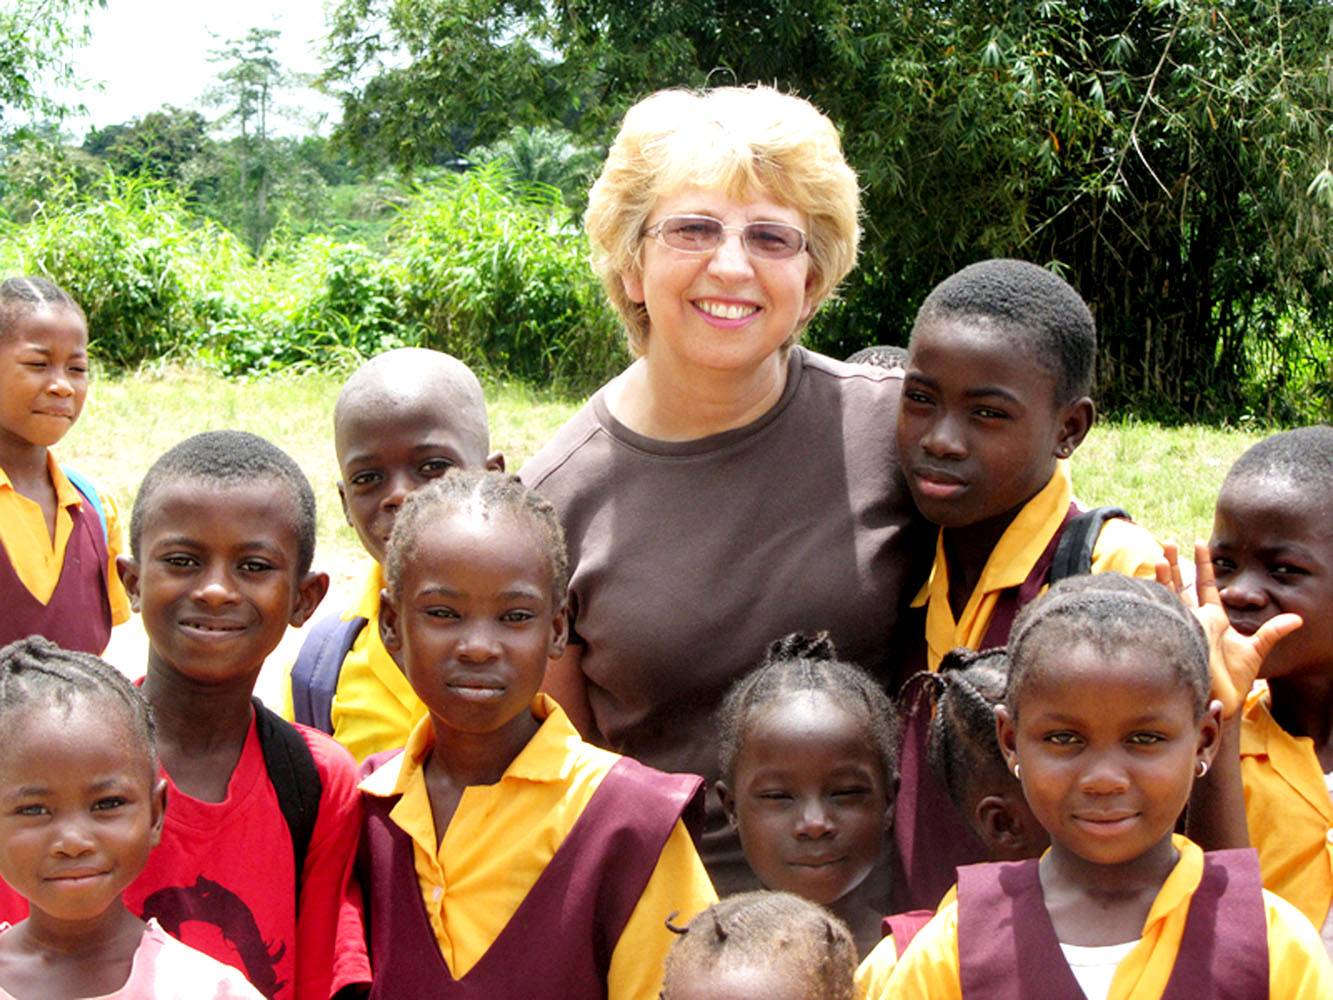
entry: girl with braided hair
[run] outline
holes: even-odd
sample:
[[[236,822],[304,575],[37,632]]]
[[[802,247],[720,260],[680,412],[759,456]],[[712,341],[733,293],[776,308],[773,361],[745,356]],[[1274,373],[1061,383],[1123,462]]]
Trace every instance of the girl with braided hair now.
[[[121,895],[142,870],[163,829],[166,782],[159,777],[153,717],[145,699],[119,672],[92,654],[62,649],[35,635],[0,648],[0,715],[7,737],[0,746],[0,877],[28,901],[28,917],[14,925],[0,924],[0,1000],[60,1000],[97,997],[103,1000],[258,1000],[262,996],[239,972],[171,938],[154,920],[142,921],[127,908]]]
[[[888,878],[882,863],[892,814],[897,742],[892,705],[878,683],[860,668],[840,661],[826,633],[810,636],[794,633],[771,644],[763,664],[732,686],[719,713],[721,780],[715,785],[722,805],[739,836],[748,863],[765,888],[790,892],[827,907],[849,926],[862,956],[880,939],[883,887]]]
[[[704,910],[683,928],[666,961],[663,1000],[852,1000],[856,951],[849,931],[836,917],[798,895],[782,892],[756,891],[732,896]]]

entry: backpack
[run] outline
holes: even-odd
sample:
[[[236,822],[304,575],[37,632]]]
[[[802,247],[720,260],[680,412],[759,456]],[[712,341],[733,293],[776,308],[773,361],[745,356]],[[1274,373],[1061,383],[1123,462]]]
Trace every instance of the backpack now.
[[[303,642],[291,671],[291,694],[295,721],[332,735],[331,705],[337,687],[344,659],[367,622],[367,618],[358,616],[345,621],[336,615],[329,615],[316,623]]]
[[[1132,520],[1127,512],[1117,507],[1105,506],[1080,512],[1068,521],[1059,539],[1052,561],[1047,583],[1052,584],[1068,577],[1090,573],[1094,549],[1105,522],[1113,518]]]
[[[102,527],[104,539],[107,537],[107,517],[99,495],[91,481],[75,470],[69,467],[62,466],[61,470],[69,481],[89,503],[97,515]]]
[[[264,706],[258,698],[253,698],[257,734],[266,771],[275,790],[278,803],[291,838],[295,865],[296,895],[299,910],[301,878],[317,818],[323,789],[322,780],[309,747],[295,727]]]

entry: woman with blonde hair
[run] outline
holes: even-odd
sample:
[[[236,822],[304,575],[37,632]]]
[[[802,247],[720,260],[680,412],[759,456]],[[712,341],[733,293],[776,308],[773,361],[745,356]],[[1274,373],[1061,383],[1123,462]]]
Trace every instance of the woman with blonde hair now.
[[[571,555],[570,650],[548,670],[547,686],[591,738],[661,769],[718,777],[714,712],[731,682],[759,663],[770,640],[794,631],[826,629],[841,652],[889,682],[894,623],[910,571],[905,529],[913,515],[893,445],[900,379],[881,370],[843,364],[797,346],[802,329],[855,263],[859,235],[857,182],[833,124],[805,100],[765,87],[656,92],[629,109],[590,197],[586,220],[594,266],[625,325],[634,362],[598,392],[522,470],[523,479],[554,502],[566,531]],[[717,802],[710,802],[702,852],[720,892],[757,887]],[[812,834],[837,840],[831,816]]]

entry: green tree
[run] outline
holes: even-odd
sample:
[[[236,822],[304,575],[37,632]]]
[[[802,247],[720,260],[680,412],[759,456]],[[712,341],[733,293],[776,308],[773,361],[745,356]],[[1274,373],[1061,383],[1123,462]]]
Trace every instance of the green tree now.
[[[569,131],[559,128],[518,126],[494,144],[471,148],[467,153],[468,161],[478,164],[498,161],[513,179],[524,184],[543,184],[560,189],[567,205],[582,206],[586,198],[586,192],[600,164],[598,155],[578,143]]]
[[[178,184],[188,163],[202,152],[208,143],[207,122],[199,111],[181,109],[168,104],[128,123],[91,129],[82,146],[84,151],[100,157],[120,174],[141,174]]]
[[[242,229],[245,240],[256,253],[260,250],[276,222],[276,217],[269,203],[277,177],[276,164],[277,155],[270,121],[281,115],[277,101],[278,93],[292,81],[274,55],[273,42],[280,32],[273,29],[252,28],[241,38],[232,40],[211,55],[211,61],[225,64],[218,76],[219,84],[207,95],[210,102],[225,109],[217,124],[234,129],[237,133],[228,147],[234,165],[233,192],[244,206]]]
[[[0,11],[0,132],[11,129],[15,112],[44,117],[58,117],[67,109],[49,93],[51,85],[75,83],[76,75],[69,53],[87,39],[86,15],[95,7],[106,7],[106,0],[9,0]]]

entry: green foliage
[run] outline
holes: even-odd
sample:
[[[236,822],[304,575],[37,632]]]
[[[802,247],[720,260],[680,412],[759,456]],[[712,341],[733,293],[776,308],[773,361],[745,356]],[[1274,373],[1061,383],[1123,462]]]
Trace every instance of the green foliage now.
[[[105,8],[106,0],[9,0],[0,11],[0,133],[13,129],[15,112],[56,118],[67,109],[48,95],[50,84],[72,85],[77,78],[69,53],[87,38],[87,27],[84,19],[94,6]]]
[[[179,183],[188,164],[203,151],[207,143],[207,122],[198,111],[179,109],[167,103],[160,108],[128,123],[91,129],[82,146],[84,151],[100,158],[120,175],[139,175]]]
[[[477,146],[468,151],[468,159],[475,164],[498,162],[513,179],[523,184],[537,184],[558,188],[567,204],[580,206],[584,204],[587,192],[600,166],[600,157],[585,147],[579,145],[570,131],[560,128],[518,126],[511,130],[504,138],[488,146]]]
[[[587,246],[556,188],[521,185],[495,166],[425,184],[407,199],[381,251],[319,235],[295,238],[281,233],[257,259],[231,232],[192,213],[183,196],[165,183],[106,174],[86,192],[69,187],[40,206],[28,224],[8,226],[0,243],[0,273],[44,273],[65,287],[88,311],[94,356],[100,364],[131,367],[171,359],[194,359],[229,375],[340,367],[397,345],[426,345],[448,350],[483,372],[581,392],[590,390],[626,363],[622,333],[586,263]]]
[[[424,328],[423,343],[460,356],[470,364],[496,369],[516,378],[590,388],[626,362],[622,332],[587,264],[587,248],[581,233],[572,222],[556,188],[518,185],[494,166],[449,178],[419,194],[404,212],[391,242],[411,283],[405,284],[406,313]]]
[[[551,5],[531,0],[341,0],[332,20],[326,84],[342,98],[346,115],[340,138],[365,160],[416,169],[519,126],[564,126],[593,146],[605,145],[627,104],[657,87],[764,80],[808,96],[843,128],[847,154],[862,179],[866,216],[862,263],[838,302],[815,319],[808,339],[835,354],[872,342],[904,343],[917,305],[933,285],[963,265],[986,256],[1015,255],[1058,269],[1091,301],[1102,333],[1100,397],[1112,406],[1175,416],[1264,410],[1277,396],[1288,413],[1327,417],[1333,302],[1333,4],[1320,0],[1263,5],[1245,0],[1122,0],[1092,5],[1065,0],[1018,4],[965,0],[923,5],[866,0],[685,0],[670,4],[597,0]]]

